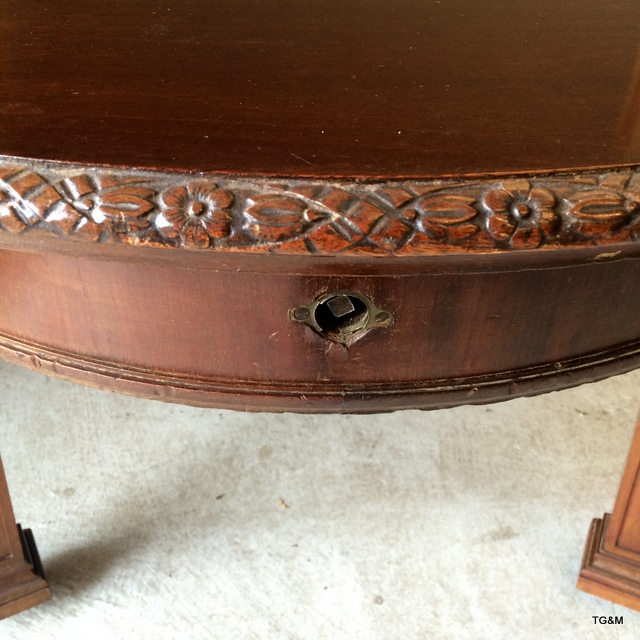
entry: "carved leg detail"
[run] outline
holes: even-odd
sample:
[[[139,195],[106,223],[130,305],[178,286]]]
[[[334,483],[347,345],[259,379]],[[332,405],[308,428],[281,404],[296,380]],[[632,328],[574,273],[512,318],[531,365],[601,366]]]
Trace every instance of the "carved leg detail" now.
[[[579,589],[630,608],[640,611],[640,421],[637,426],[615,504],[613,514],[607,514],[601,519],[595,519],[591,524],[577,585]]]
[[[31,530],[23,530],[15,521],[13,510],[1,460],[0,461],[0,618],[6,618],[48,600],[51,595],[40,561]]]

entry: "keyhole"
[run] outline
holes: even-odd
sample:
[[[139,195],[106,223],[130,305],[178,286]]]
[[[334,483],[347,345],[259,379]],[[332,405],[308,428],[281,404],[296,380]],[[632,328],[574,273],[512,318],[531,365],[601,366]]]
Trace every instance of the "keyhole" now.
[[[320,295],[315,301],[294,307],[289,310],[290,319],[308,326],[321,336],[331,341],[340,343],[348,348],[365,335],[372,329],[388,327],[394,322],[393,314],[388,311],[377,308],[373,302],[365,295],[350,291],[337,291]]]
[[[369,310],[367,306],[363,301],[356,297],[342,294],[331,298],[318,305],[315,312],[315,320],[323,332],[331,334],[339,333],[344,334],[352,333],[366,326],[369,316]]]

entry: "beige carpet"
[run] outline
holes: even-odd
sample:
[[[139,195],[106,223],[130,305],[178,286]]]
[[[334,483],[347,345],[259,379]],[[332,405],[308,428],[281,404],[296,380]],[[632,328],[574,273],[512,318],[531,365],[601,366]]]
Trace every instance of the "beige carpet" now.
[[[2,454],[18,521],[33,529],[55,595],[52,601],[0,623],[0,638],[13,640],[188,639],[431,640],[640,638],[640,615],[577,591],[574,587],[589,521],[611,509],[640,403],[640,372],[573,390],[500,404],[427,413],[407,412],[374,416],[314,416],[247,414],[182,407],[103,393],[0,364]],[[623,616],[624,625],[594,625],[593,616]]]

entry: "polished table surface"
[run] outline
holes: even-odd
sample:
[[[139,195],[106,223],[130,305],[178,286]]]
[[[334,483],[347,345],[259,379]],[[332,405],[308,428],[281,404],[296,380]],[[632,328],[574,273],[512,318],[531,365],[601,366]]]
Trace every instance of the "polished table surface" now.
[[[5,0],[0,21],[0,152],[8,155],[76,162],[229,173],[329,177],[423,177],[588,168],[640,162],[640,29],[640,5],[633,0],[602,3],[596,0],[492,2],[461,0],[311,0],[184,0],[138,1]]]
[[[482,3],[470,0],[312,0],[129,1],[5,0],[0,25],[0,357],[52,375],[114,391],[196,405],[271,411],[371,412],[489,402],[571,386],[636,368],[640,360],[640,4],[634,0],[605,3],[592,0]],[[640,462],[640,439],[634,445],[613,516],[593,522],[580,587],[630,606],[640,605],[640,494],[633,489]],[[36,548],[15,533],[8,495],[0,485],[0,513],[11,536],[0,543],[5,558],[19,558],[23,577],[39,564],[19,550]],[[48,592],[40,577],[17,608],[33,605]],[[15,591],[0,589],[0,616],[16,612]]]

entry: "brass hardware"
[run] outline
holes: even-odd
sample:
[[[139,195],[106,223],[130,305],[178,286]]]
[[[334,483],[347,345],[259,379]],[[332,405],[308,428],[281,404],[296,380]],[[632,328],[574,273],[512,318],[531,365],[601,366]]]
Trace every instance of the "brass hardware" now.
[[[361,338],[371,329],[386,327],[393,323],[393,316],[390,312],[377,308],[373,302],[365,295],[350,291],[338,291],[323,294],[313,302],[295,307],[289,311],[291,320],[307,325],[317,333],[330,340],[349,346]]]

